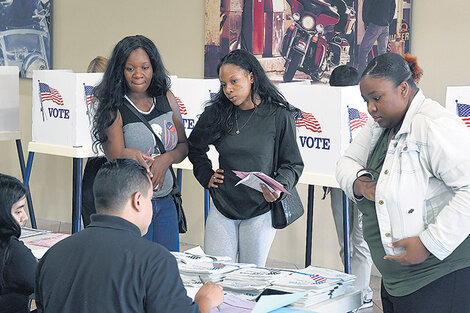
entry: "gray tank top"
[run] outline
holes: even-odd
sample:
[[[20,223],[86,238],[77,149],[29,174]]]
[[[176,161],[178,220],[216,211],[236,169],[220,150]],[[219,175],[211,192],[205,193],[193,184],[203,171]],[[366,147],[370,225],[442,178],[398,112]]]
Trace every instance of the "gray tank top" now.
[[[136,107],[129,98],[125,97],[122,101],[127,101],[136,108],[149,123],[158,137],[162,142],[166,151],[171,151],[176,147],[178,140],[178,136],[175,125],[173,121],[173,113],[166,97],[167,96],[160,96],[154,99],[154,104],[148,112],[143,112]],[[124,144],[126,148],[132,148],[137,149],[148,155],[157,156],[161,154],[156,144],[155,137],[146,126],[139,119],[135,114],[128,109],[124,104],[119,107],[123,122],[123,126]],[[173,176],[168,168],[162,188],[158,191],[154,190],[153,198],[158,198],[166,196],[171,192],[173,185]]]

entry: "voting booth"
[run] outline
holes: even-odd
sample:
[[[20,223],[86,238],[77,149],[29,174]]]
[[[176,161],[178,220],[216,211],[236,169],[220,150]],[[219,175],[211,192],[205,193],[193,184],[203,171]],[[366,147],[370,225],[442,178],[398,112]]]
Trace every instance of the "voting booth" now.
[[[322,85],[282,84],[278,87],[289,103],[300,109],[301,113],[296,122],[297,132],[297,141],[304,163],[304,178],[301,182],[313,184],[313,182],[305,181],[308,176],[313,174],[334,177],[337,162],[355,136],[370,118],[367,112],[367,107],[360,94],[359,86],[343,87],[334,87]],[[322,185],[331,186],[336,186],[327,182]]]
[[[446,98],[446,108],[453,113],[458,115],[466,125],[468,127],[470,127],[470,86],[455,86],[451,87],[447,87]]]
[[[15,66],[0,66],[0,132],[4,132],[19,131],[19,69]]]
[[[171,90],[175,96],[182,116],[185,130],[188,137],[195,126],[200,115],[204,110],[205,104],[220,90],[220,83],[218,79],[195,79],[171,77]],[[212,160],[214,166],[218,165],[218,154],[214,147],[211,146],[207,156]],[[192,169],[192,166],[187,157],[180,163],[174,167],[185,169]]]
[[[58,145],[79,147],[80,146],[92,146],[92,138],[90,132],[92,124],[92,105],[94,101],[92,94],[94,87],[101,81],[103,73],[74,73],[70,70],[48,70],[46,71],[34,71],[32,85],[32,138],[33,142],[37,142]]]

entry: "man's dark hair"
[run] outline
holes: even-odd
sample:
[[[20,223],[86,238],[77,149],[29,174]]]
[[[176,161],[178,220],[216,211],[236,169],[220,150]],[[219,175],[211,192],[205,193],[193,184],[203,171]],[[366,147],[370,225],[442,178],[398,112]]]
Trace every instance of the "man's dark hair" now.
[[[96,208],[98,213],[104,213],[112,211],[119,212],[134,193],[139,191],[146,196],[150,186],[150,182],[145,168],[134,160],[128,159],[117,159],[107,162],[102,165],[95,178],[93,187],[95,203]]]
[[[347,86],[353,86],[358,84],[359,80],[359,75],[357,70],[353,67],[345,65],[340,65],[333,70],[330,77],[329,82],[330,86],[342,87]]]

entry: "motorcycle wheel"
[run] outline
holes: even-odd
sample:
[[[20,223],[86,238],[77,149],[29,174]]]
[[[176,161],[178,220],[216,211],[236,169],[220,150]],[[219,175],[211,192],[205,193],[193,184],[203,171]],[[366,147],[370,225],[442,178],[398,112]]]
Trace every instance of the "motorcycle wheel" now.
[[[283,81],[285,82],[291,82],[299,66],[302,59],[302,55],[293,49],[291,52],[291,57],[290,61],[287,62],[285,71],[283,77]]]

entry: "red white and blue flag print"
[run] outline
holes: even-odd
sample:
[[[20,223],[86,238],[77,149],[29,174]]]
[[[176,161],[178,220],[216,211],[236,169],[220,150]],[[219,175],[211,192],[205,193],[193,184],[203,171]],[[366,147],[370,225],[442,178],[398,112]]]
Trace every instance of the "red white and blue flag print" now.
[[[368,117],[366,113],[361,112],[358,110],[354,108],[348,108],[349,120],[350,126],[350,130],[352,131],[365,125],[368,119]]]
[[[84,83],[84,89],[86,102],[89,107],[92,104],[93,100],[93,92],[94,86],[85,85]]]
[[[59,92],[55,89],[49,86],[48,84],[39,82],[39,88],[41,100],[42,102],[47,101],[53,101],[55,104],[60,105],[64,105],[64,103],[62,97]]]
[[[470,105],[466,104],[460,103],[456,100],[457,109],[457,113],[458,115],[466,125],[468,127],[470,127]]]
[[[322,132],[320,124],[312,114],[302,111],[298,111],[293,114],[295,119],[296,127],[301,128],[299,127],[304,127],[309,130],[313,132],[320,133]]]
[[[179,97],[175,97],[178,105],[179,107],[179,108],[181,115],[188,115],[187,110],[183,102]]]

